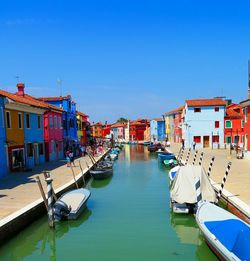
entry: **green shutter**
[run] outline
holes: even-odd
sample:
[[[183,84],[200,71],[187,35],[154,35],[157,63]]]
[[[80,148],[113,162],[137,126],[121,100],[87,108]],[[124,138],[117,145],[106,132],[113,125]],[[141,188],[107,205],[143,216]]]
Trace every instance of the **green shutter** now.
[[[229,136],[227,137],[226,138],[226,143],[229,144],[231,143],[231,137]]]
[[[232,126],[231,125],[231,121],[226,121],[226,128],[231,128]]]

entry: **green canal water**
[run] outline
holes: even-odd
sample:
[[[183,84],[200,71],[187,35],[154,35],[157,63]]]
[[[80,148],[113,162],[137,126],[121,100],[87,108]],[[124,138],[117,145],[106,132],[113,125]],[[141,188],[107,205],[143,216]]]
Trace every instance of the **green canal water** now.
[[[192,215],[173,215],[169,208],[169,187],[167,170],[158,164],[157,158],[149,154],[144,146],[137,145],[126,145],[114,167],[114,174],[111,179],[102,181],[93,181],[87,184],[92,194],[88,202],[87,207],[78,220],[61,222],[57,225],[55,230],[49,229],[46,216],[35,222],[7,243],[0,247],[0,260],[59,260],[116,261],[139,261],[184,260],[217,260],[215,256],[207,246],[203,238],[200,234],[198,228]]]

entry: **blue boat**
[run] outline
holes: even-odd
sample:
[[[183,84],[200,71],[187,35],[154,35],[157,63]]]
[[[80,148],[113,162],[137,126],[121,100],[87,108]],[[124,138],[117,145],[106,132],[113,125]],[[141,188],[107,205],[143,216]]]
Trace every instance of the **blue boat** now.
[[[202,202],[199,207],[196,214],[196,220],[198,225],[205,237],[207,243],[210,247],[221,260],[250,260],[250,226],[246,223],[231,213],[211,203],[207,202]]]
[[[176,166],[170,170],[168,174],[169,176],[170,181],[172,182],[174,179],[177,173],[180,168],[180,166]]]
[[[162,162],[163,164],[164,160],[166,160],[175,159],[176,161],[176,158],[174,154],[165,152],[164,153],[160,153],[158,154],[158,158],[161,164]]]

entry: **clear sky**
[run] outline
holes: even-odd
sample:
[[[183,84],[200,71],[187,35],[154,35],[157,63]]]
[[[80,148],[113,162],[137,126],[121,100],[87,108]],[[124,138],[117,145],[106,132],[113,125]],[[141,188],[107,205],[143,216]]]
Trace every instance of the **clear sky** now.
[[[207,98],[224,95],[236,102],[247,98],[247,62],[250,57],[250,1],[207,0],[150,0],[78,0],[0,0],[0,88],[14,92],[18,74],[20,80],[26,84],[26,92],[36,96],[60,95],[60,89],[56,79],[61,78],[63,94],[71,94],[77,103],[80,110],[90,115],[92,121],[113,121],[122,116],[127,118],[148,117],[159,117],[163,113],[183,104],[186,98]]]

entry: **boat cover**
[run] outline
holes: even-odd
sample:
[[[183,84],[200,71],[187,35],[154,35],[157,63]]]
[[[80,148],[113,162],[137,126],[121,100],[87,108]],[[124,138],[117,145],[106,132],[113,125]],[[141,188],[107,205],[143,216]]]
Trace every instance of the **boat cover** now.
[[[240,220],[236,219],[227,219],[229,220],[212,221],[204,222],[205,225],[210,232],[226,247],[229,251],[234,253],[240,260],[250,260],[250,227],[248,226]]]
[[[197,196],[195,186],[196,181],[196,177],[199,177],[201,185],[201,189],[202,199],[211,202],[216,202],[216,194],[203,167],[190,165],[191,166],[180,166],[179,170],[178,170],[171,189],[170,193],[171,199],[180,204],[187,203],[193,204],[197,202]]]

